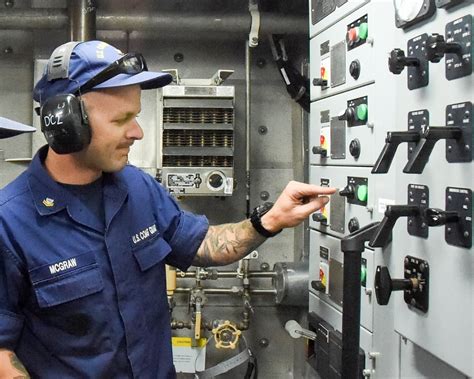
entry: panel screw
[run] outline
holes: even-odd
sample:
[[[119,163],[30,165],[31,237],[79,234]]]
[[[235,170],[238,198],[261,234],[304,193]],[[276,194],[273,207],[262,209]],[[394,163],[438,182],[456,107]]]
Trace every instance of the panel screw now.
[[[268,128],[264,125],[260,126],[259,125],[258,131],[260,135],[264,135],[267,134],[268,130]]]
[[[268,200],[270,196],[268,192],[266,191],[262,191],[261,193],[260,191],[260,196],[261,200],[265,201]]]
[[[270,268],[269,264],[267,262],[263,262],[262,264],[261,262],[260,269],[263,271],[268,271]]]
[[[259,343],[260,347],[265,348],[269,346],[269,340],[266,338],[261,338],[259,341]]]
[[[14,7],[14,0],[6,0],[4,4],[6,8],[10,8]]]
[[[267,62],[266,61],[264,58],[259,58],[256,63],[257,67],[262,68],[264,68],[265,67]]]
[[[184,55],[181,53],[176,53],[174,56],[174,60],[179,63],[183,61],[184,59]]]
[[[469,238],[470,235],[468,231],[465,231],[463,235],[465,238]]]
[[[13,53],[13,49],[9,46],[5,48],[4,48],[3,52],[5,53],[3,54],[11,54]]]

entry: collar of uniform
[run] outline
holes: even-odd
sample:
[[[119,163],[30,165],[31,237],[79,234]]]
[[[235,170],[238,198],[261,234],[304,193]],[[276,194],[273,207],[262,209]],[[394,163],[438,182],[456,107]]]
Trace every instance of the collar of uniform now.
[[[43,165],[48,149],[47,145],[39,149],[32,161],[28,169],[28,179],[29,185],[36,208],[40,215],[48,215],[56,213],[67,207],[70,211],[74,210],[75,199],[72,195],[50,177]],[[115,205],[120,206],[128,195],[126,184],[122,169],[119,173],[108,174],[104,174],[104,197],[111,200]],[[106,209],[108,202],[106,200]]]
[[[28,181],[30,190],[37,210],[40,215],[49,215],[60,211],[66,207],[68,194],[63,188],[50,177],[43,165],[48,149],[47,145],[39,149],[39,150],[34,157],[28,169]]]

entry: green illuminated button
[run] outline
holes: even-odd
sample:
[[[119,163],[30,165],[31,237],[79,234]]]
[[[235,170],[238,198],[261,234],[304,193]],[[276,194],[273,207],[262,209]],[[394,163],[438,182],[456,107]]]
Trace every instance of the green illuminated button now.
[[[361,283],[366,283],[367,269],[368,268],[364,265],[362,265],[361,268],[361,275],[360,280],[361,278]]]
[[[366,202],[368,197],[368,189],[367,185],[359,185],[357,189],[357,196],[358,200],[362,202]]]
[[[368,111],[368,107],[367,104],[361,104],[356,107],[356,111],[357,119],[361,121],[363,121],[367,120]]]
[[[365,40],[367,38],[368,34],[368,23],[364,22],[359,25],[359,38]]]

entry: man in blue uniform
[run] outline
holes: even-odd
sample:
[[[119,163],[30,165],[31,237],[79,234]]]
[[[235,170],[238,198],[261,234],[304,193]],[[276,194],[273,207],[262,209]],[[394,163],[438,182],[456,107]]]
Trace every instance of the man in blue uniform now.
[[[64,44],[53,53],[45,73],[34,89],[34,99],[40,103],[42,128],[49,145],[40,149],[28,169],[0,192],[0,377],[85,378],[174,378],[175,372],[172,361],[169,311],[166,297],[165,263],[186,270],[190,265],[203,266],[225,265],[241,259],[265,240],[285,228],[297,225],[327,202],[333,189],[290,182],[272,208],[258,208],[248,221],[209,227],[207,218],[180,210],[177,204],[153,178],[127,163],[130,146],[144,135],[136,119],[141,109],[140,90],[162,87],[172,80],[168,74],[148,71],[143,57],[138,54],[124,54],[102,41]]]

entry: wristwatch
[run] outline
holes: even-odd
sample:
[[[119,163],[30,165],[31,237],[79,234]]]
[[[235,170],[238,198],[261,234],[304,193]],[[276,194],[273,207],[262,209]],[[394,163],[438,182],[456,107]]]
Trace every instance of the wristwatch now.
[[[265,202],[265,203],[256,207],[252,212],[250,216],[250,220],[255,230],[261,235],[267,238],[272,237],[276,235],[282,231],[282,229],[275,232],[271,232],[263,227],[261,220],[262,217],[273,207],[273,203],[269,202]]]

